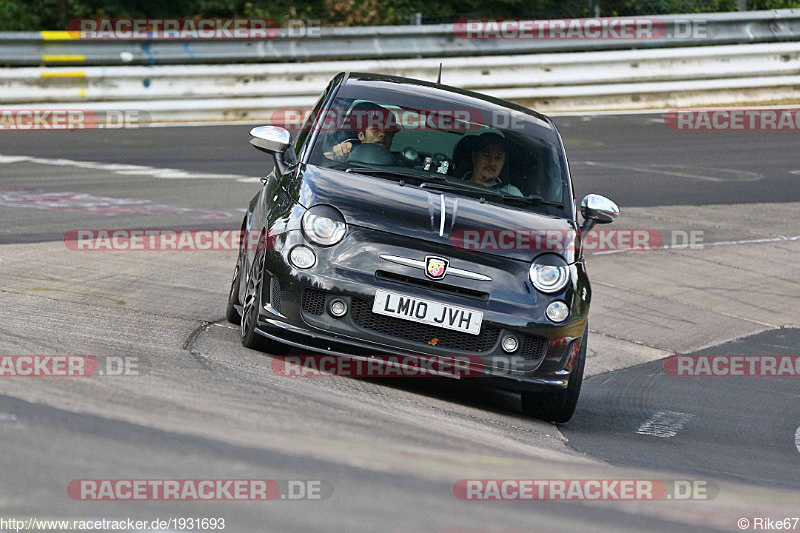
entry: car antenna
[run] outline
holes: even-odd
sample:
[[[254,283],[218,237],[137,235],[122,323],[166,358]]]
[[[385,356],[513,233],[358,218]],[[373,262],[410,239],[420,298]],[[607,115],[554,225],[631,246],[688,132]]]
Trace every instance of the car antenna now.
[[[440,61],[440,64],[437,81],[437,85],[440,85],[441,83],[442,68],[442,64]]]

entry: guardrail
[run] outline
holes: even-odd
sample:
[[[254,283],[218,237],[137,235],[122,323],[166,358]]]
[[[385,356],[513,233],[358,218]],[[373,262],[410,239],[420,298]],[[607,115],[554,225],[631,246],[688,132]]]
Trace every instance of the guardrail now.
[[[800,103],[800,42],[785,43],[531,55],[443,59],[443,83],[483,92],[543,111],[586,111],[737,104]],[[154,121],[269,120],[275,110],[309,109],[328,80],[341,71],[373,71],[435,81],[440,59],[372,60],[310,63],[306,64],[218,65],[0,69],[0,104],[33,107],[134,110],[146,111]]]
[[[689,41],[669,41],[670,47],[652,48],[656,41],[638,41],[639,49],[583,51],[568,53],[544,53],[550,46],[561,50],[610,46],[631,46],[623,42],[470,41],[455,39],[448,24],[449,39],[437,57],[396,59],[398,43],[412,35],[443,35],[444,27],[324,28],[321,39],[299,41],[289,58],[300,58],[303,46],[320,46],[319,55],[309,54],[308,58],[325,59],[324,54],[374,54],[378,59],[329,61],[246,63],[255,56],[267,61],[275,58],[254,50],[260,46],[286,46],[281,38],[263,43],[225,41],[187,43],[163,42],[166,50],[175,45],[204,45],[217,61],[227,50],[246,61],[242,64],[159,64],[122,66],[0,67],[0,105],[33,108],[141,111],[153,122],[239,120],[268,122],[276,110],[309,109],[328,80],[340,71],[371,71],[435,81],[440,62],[444,62],[443,83],[483,92],[545,112],[574,112],[729,105],[800,104],[800,10],[719,14],[712,26],[720,30],[698,46],[685,46]],[[76,41],[69,44],[108,54],[119,46],[146,46],[141,42]],[[404,55],[430,55],[433,40],[406,45]],[[461,50],[462,57],[453,57],[459,47],[473,46],[479,53]],[[703,20],[703,14],[671,18],[677,20]],[[234,48],[240,46],[256,55],[236,55]],[[85,63],[104,62],[89,54]],[[515,54],[494,55],[511,47]],[[740,43],[731,45],[711,44],[730,40]],[[333,39],[344,39],[337,48],[331,44]],[[1,46],[0,57],[7,57],[8,49]],[[34,56],[18,57],[21,65]],[[371,38],[371,47],[357,47]]]
[[[652,17],[664,22],[668,32],[661,38],[646,40],[604,39],[579,40],[517,39],[486,40],[464,39],[455,36],[453,24],[341,28],[320,28],[318,38],[290,38],[288,30],[283,28],[276,39],[251,41],[105,40],[80,40],[71,38],[68,32],[0,33],[0,66],[62,65],[133,65],[285,62],[377,58],[477,56],[647,48],[777,42],[800,39],[800,9],[766,11],[681,15]],[[705,31],[703,35],[690,34],[686,36],[676,34],[676,30],[687,25],[702,25]]]
[[[506,94],[522,95],[532,89],[549,88],[552,95],[570,93],[572,87],[671,81],[746,78],[800,74],[800,42],[755,45],[551,54],[473,58],[344,61],[301,64],[163,66],[62,68],[32,68],[0,69],[0,104],[102,101],[316,96],[335,74],[342,71],[372,71],[434,81],[437,77],[440,60],[443,64],[443,83],[468,89]]]

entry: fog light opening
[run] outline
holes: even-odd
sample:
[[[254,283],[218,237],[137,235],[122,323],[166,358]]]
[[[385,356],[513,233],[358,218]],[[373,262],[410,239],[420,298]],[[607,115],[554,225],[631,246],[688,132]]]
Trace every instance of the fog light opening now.
[[[339,298],[335,298],[330,301],[329,306],[329,311],[331,315],[338,318],[344,316],[347,312],[348,308],[347,303],[343,300]]]
[[[546,316],[551,322],[558,323],[562,322],[568,318],[569,314],[569,308],[565,302],[561,301],[554,301],[547,306],[546,311]]]
[[[502,347],[505,352],[509,353],[513,353],[518,349],[519,345],[519,341],[515,336],[511,335],[506,335],[502,340]]]
[[[291,250],[289,256],[290,261],[296,268],[303,269],[307,269],[315,265],[316,259],[314,251],[310,248],[303,245],[298,245]]]

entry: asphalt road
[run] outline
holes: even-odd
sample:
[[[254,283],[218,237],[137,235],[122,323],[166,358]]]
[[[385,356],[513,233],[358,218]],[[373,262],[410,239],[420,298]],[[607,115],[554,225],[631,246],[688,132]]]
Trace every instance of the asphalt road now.
[[[582,393],[582,416],[576,418],[563,432],[569,438],[571,447],[613,464],[667,469],[694,478],[709,477],[741,481],[772,487],[800,489],[800,450],[794,437],[800,429],[800,407],[797,377],[760,376],[756,377],[686,376],[670,375],[662,360],[592,377],[585,381]],[[695,352],[693,355],[724,356],[797,356],[800,343],[800,329],[781,329],[766,332]],[[672,418],[688,419],[674,436],[656,436],[640,429],[653,413],[668,412]]]
[[[578,199],[589,193],[604,194],[622,206],[694,205],[787,202],[800,200],[796,172],[800,173],[800,158],[797,154],[797,132],[736,132],[728,131],[706,132],[672,131],[665,126],[661,114],[646,115],[608,115],[554,117],[566,143]],[[248,146],[247,134],[252,125],[234,125],[184,128],[167,127],[115,130],[7,132],[0,135],[0,154],[139,165],[196,172],[259,176],[272,166],[267,157]],[[190,207],[207,205],[219,192],[194,183],[180,190]],[[176,184],[133,182],[138,193],[150,198],[177,188]],[[231,209],[239,206],[240,193],[231,195],[227,193],[222,197],[231,201]],[[116,185],[123,194],[127,192],[130,181],[121,179]]]
[[[65,249],[64,231],[82,228],[238,228],[242,211],[270,163],[247,144],[248,125],[86,132],[13,132],[0,135],[0,334],[0,354],[76,354],[137,359],[141,375],[66,379],[2,378],[0,388],[0,516],[142,518],[194,516],[227,518],[229,531],[369,531],[376,530],[461,531],[736,530],[736,516],[791,517],[800,501],[800,444],[796,378],[682,378],[665,375],[663,360],[633,366],[642,352],[653,358],[671,349],[668,341],[625,345],[629,351],[605,354],[622,360],[619,369],[588,378],[574,421],[561,428],[522,416],[516,395],[440,380],[289,379],[271,372],[271,357],[240,347],[237,330],[221,320],[235,252],[81,253]],[[695,212],[685,206],[749,204],[749,216],[768,218],[775,234],[789,233],[776,213],[785,213],[787,226],[796,220],[800,191],[792,171],[800,169],[794,133],[671,132],[653,115],[557,118],[570,155],[578,196],[598,192],[654,220]],[[713,501],[652,502],[461,502],[452,495],[455,481],[474,478],[632,478],[708,480],[720,488]],[[331,483],[334,496],[322,501],[278,502],[83,502],[70,500],[65,491],[71,479],[318,479]],[[704,353],[797,354],[800,337],[795,329],[773,330],[728,344],[714,343]],[[621,284],[608,273],[635,260],[606,256],[604,264],[589,262],[598,312],[631,305],[603,299],[603,291]],[[670,416],[677,433],[669,438],[636,433],[656,416]],[[593,347],[626,337],[600,321]],[[779,260],[782,281],[794,284],[792,254]],[[652,322],[664,322],[658,311],[675,300],[653,297]],[[701,317],[690,324],[714,338],[716,324]],[[667,253],[660,257],[666,271],[681,258]],[[732,276],[723,290],[749,289]],[[768,322],[747,316],[751,327]],[[661,279],[659,287],[670,292],[670,280]],[[650,330],[635,322],[640,337]]]

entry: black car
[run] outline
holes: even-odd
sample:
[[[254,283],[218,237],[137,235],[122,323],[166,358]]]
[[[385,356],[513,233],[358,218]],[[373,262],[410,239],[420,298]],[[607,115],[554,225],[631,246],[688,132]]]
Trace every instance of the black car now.
[[[341,73],[331,81],[292,143],[289,131],[272,125],[251,130],[251,145],[274,156],[275,166],[249,205],[241,227],[245,235],[258,235],[258,246],[241,246],[229,295],[227,319],[240,324],[243,345],[285,355],[290,346],[304,351],[354,357],[387,354],[444,359],[463,356],[482,364],[479,381],[520,392],[524,413],[561,423],[571,418],[579,396],[585,359],[591,291],[581,247],[582,236],[596,223],[612,222],[619,212],[614,203],[600,196],[588,195],[580,206],[585,222],[579,226],[564,145],[550,118],[509,102],[435,83],[376,74]]]

